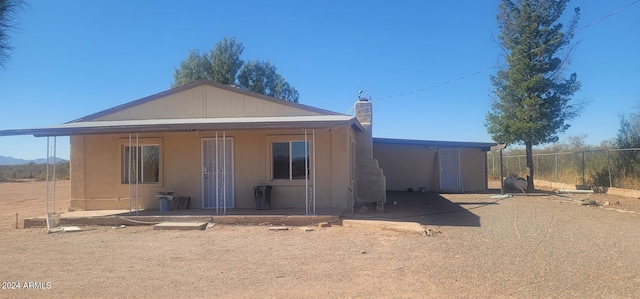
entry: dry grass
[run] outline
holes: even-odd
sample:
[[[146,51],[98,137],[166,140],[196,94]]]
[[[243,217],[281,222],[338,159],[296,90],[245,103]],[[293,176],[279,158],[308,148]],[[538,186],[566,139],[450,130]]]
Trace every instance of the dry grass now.
[[[614,185],[614,187],[626,189],[640,190],[640,181],[637,177],[633,176],[628,176],[624,176],[615,178]]]
[[[568,168],[558,170],[557,177],[555,172],[538,172],[534,173],[535,179],[568,184],[606,187],[610,186],[609,185],[606,178],[605,182],[598,183],[594,173],[592,172],[585,172],[584,179],[581,170]],[[613,187],[625,189],[640,190],[640,180],[637,176],[622,174],[621,176],[617,176],[612,177]],[[488,177],[493,180],[498,180],[500,175],[489,172]],[[526,177],[527,173],[516,173],[521,177]]]

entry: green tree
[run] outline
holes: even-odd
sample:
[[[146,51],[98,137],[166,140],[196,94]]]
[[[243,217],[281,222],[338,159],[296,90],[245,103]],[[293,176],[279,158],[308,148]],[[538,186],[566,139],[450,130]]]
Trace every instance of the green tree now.
[[[277,73],[277,68],[269,62],[257,61],[248,61],[243,67],[238,75],[238,80],[241,85],[246,87],[251,91],[294,102],[298,102],[299,96],[298,91],[287,82],[282,76]]]
[[[628,115],[620,114],[620,125],[615,142],[615,147],[622,149],[640,148],[640,114],[633,112]],[[615,161],[616,169],[622,169],[625,174],[634,174],[637,172],[638,160],[638,152],[631,150],[629,151],[623,151],[619,152]]]
[[[201,79],[205,79],[224,84],[233,84],[238,83],[251,91],[286,100],[298,102],[299,96],[298,91],[285,80],[282,76],[277,73],[277,68],[269,62],[251,61],[245,64],[240,57],[245,47],[233,38],[222,38],[208,54],[200,54],[198,50],[191,50],[185,60],[180,63],[180,67],[174,70],[174,81],[171,87],[176,87],[191,83]]]
[[[244,50],[244,46],[233,38],[228,39],[226,38],[216,44],[210,55],[212,65],[210,77],[213,81],[224,84],[234,84],[238,73],[244,62],[239,58]]]
[[[211,80],[223,84],[234,84],[238,72],[242,66],[243,62],[240,57],[245,47],[233,38],[224,38],[216,43],[213,49],[208,53],[200,54],[197,49],[191,50],[185,60],[181,62],[179,68],[174,69],[174,81],[171,86],[176,87],[188,84],[203,79]]]
[[[618,131],[616,141],[615,143],[616,147],[623,149],[634,148],[640,148],[640,114],[636,113],[631,113],[628,115],[620,115],[620,127]]]
[[[174,81],[171,86],[172,88],[184,85],[203,79],[210,79],[210,75],[212,72],[212,66],[210,58],[206,53],[201,55],[197,49],[195,49],[190,51],[186,59],[180,63],[180,67],[174,70]]]
[[[23,8],[27,5],[25,1],[19,0],[0,0],[0,68],[4,69],[6,66],[5,64],[9,58],[9,54],[13,48],[9,44],[10,39],[8,33],[8,32],[15,29],[15,18],[17,11]]]
[[[575,73],[564,79],[565,59],[561,59],[555,55],[570,45],[580,14],[579,8],[575,8],[575,14],[565,32],[559,20],[569,0],[501,0],[497,17],[500,33],[498,39],[506,55],[507,68],[499,70],[491,79],[495,97],[490,110],[487,114],[485,125],[495,142],[525,144],[528,188],[534,190],[534,165],[532,153],[532,146],[557,141],[559,133],[566,131],[570,126],[567,122],[578,115],[581,105],[571,103],[571,96],[581,87]]]

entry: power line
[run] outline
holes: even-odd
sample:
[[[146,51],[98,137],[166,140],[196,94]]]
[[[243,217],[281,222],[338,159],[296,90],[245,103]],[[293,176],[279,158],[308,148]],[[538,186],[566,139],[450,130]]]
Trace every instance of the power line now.
[[[404,96],[412,94],[418,93],[439,87],[445,85],[450,84],[478,75],[491,69],[497,68],[502,66],[506,64],[506,62],[502,62],[492,66],[484,68],[480,70],[460,77],[423,88],[417,90],[411,91],[406,92],[384,97],[374,98],[371,100],[379,100],[391,98]],[[590,27],[610,17],[619,13],[633,5],[639,3],[640,0],[636,0],[620,8],[609,14],[599,18],[584,26],[568,33],[569,35],[573,35]],[[546,44],[536,48],[530,51],[529,53],[533,52],[561,40],[561,37],[555,39],[550,41]]]
[[[597,23],[618,13],[639,2],[640,2],[640,0],[636,0],[632,2],[613,12],[590,23],[587,25],[575,31],[574,33],[577,32],[581,31],[587,28],[592,26]]]

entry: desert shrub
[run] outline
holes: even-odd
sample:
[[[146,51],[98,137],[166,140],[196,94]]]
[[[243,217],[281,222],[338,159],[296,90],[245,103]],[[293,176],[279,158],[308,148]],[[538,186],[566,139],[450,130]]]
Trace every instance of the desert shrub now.
[[[5,180],[16,180],[27,179],[46,180],[46,164],[40,164],[30,163],[23,165],[0,165],[0,178],[3,178]],[[68,180],[70,176],[70,169],[69,162],[65,162],[61,163],[56,163],[56,178],[63,180]]]
[[[588,184],[592,186],[607,187],[611,186],[610,185],[609,176],[609,169],[605,166],[591,172],[589,176],[590,180],[589,178]]]

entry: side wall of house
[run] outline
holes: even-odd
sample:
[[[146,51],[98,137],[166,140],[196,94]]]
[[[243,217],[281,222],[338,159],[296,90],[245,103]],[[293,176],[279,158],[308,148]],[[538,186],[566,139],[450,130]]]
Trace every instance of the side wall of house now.
[[[379,162],[381,167],[384,171],[387,183],[387,191],[406,191],[410,188],[417,190],[423,187],[431,191],[439,191],[439,160],[437,147],[428,147],[424,145],[402,144],[374,143],[374,156]],[[479,192],[487,190],[486,161],[486,153],[478,148],[460,148],[460,168],[462,176],[462,184],[464,192]]]
[[[129,144],[129,134],[125,135],[88,135],[71,137],[71,186],[72,208],[78,210],[129,209],[129,184],[122,184],[123,162],[122,148]],[[255,208],[253,187],[257,185],[273,185],[271,208],[305,207],[305,181],[279,181],[271,179],[271,141],[304,141],[304,130],[300,129],[287,130],[226,131],[224,135],[233,139],[234,182],[235,208]],[[139,145],[151,144],[160,145],[160,182],[156,184],[138,184],[139,207],[143,209],[156,209],[160,206],[154,197],[156,192],[175,192],[180,196],[191,196],[190,208],[202,208],[202,138],[215,138],[215,132],[197,132],[176,133],[147,133],[138,135]],[[349,202],[348,190],[350,183],[349,127],[315,129],[316,189],[316,208],[346,208]],[[310,142],[313,138],[312,129],[307,129],[307,137]],[[221,139],[223,131],[219,131],[217,136]],[[136,144],[134,133],[131,143]],[[313,180],[312,176],[308,184],[312,185]],[[135,195],[135,184],[131,193]]]

